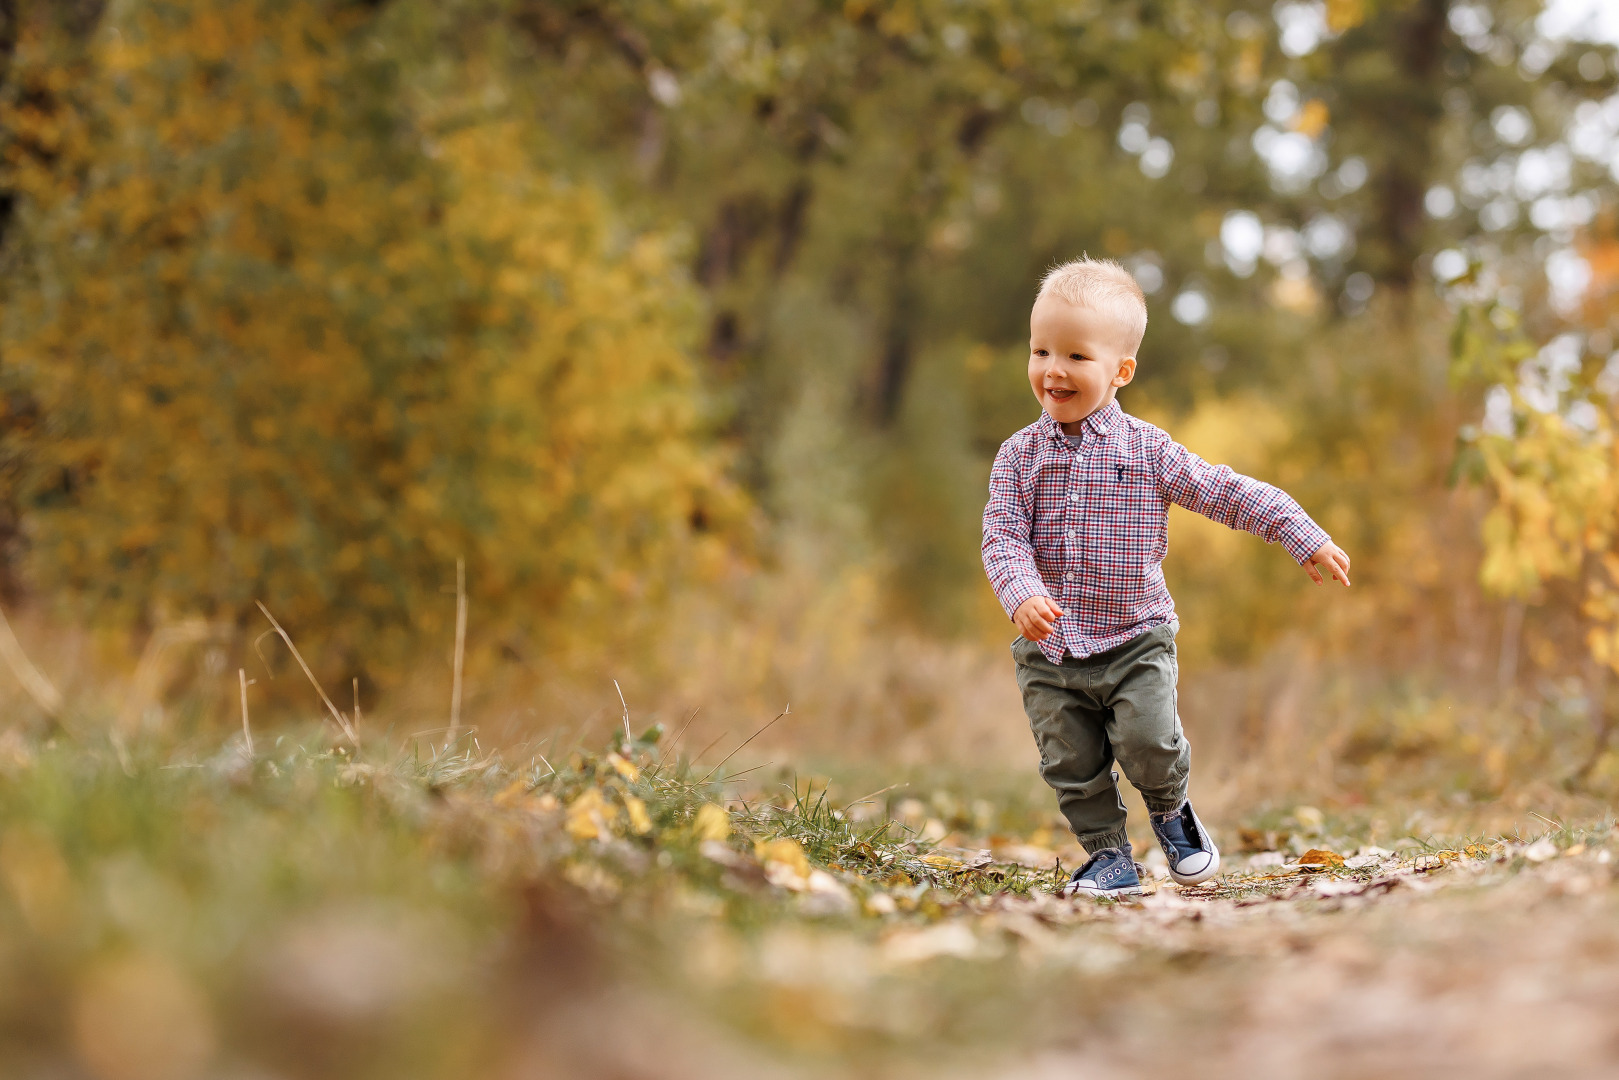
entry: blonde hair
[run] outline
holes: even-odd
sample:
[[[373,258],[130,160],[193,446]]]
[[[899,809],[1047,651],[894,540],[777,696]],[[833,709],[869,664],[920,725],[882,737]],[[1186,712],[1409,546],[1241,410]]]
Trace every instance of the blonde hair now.
[[[1110,259],[1095,259],[1084,256],[1054,267],[1043,277],[1037,299],[1054,296],[1074,305],[1118,316],[1130,331],[1133,339],[1132,354],[1138,349],[1146,329],[1148,318],[1145,294],[1132,275],[1119,263]]]

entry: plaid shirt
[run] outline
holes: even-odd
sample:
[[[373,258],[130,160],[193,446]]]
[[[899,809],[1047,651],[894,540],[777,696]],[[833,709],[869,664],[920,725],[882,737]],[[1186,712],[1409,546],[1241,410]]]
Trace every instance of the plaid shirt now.
[[[1051,662],[1060,663],[1065,651],[1078,659],[1118,646],[1152,627],[1175,621],[1175,609],[1160,566],[1167,552],[1167,510],[1171,501],[1219,522],[1282,544],[1301,566],[1329,537],[1290,496],[1276,487],[1208,463],[1171,439],[1165,431],[1125,413],[1115,400],[1085,419],[1079,447],[1074,445],[1048,413],[1004,442],[994,462],[983,523],[982,558],[991,584],[1009,616],[1033,595],[1054,598],[1065,613],[1039,648]]]

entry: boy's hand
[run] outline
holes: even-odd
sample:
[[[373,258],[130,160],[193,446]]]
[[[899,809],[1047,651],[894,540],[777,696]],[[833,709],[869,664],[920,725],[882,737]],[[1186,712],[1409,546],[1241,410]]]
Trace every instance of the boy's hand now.
[[[1022,635],[1029,640],[1037,642],[1046,639],[1052,633],[1056,620],[1066,613],[1051,598],[1044,596],[1034,596],[1023,602],[1014,614],[1014,621]]]
[[[1351,584],[1349,576],[1350,560],[1346,553],[1336,545],[1329,541],[1312,554],[1304,567],[1317,585],[1324,584],[1324,578],[1318,566],[1327,570],[1334,579],[1340,580],[1346,588]]]

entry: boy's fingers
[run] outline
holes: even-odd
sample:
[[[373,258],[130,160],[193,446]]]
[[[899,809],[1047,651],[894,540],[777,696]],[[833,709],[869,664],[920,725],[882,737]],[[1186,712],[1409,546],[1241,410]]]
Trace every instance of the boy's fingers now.
[[[1307,563],[1305,569],[1315,584],[1319,585],[1323,584],[1323,579],[1319,571],[1314,563]]]

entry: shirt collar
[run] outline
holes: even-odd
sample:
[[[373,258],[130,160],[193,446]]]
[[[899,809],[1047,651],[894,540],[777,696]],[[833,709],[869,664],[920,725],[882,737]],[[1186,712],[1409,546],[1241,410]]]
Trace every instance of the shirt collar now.
[[[1083,425],[1090,433],[1100,436],[1106,436],[1122,415],[1122,408],[1115,399],[1085,418]],[[1063,442],[1067,437],[1060,424],[1047,413],[1042,410],[1039,422],[1042,431],[1046,437],[1058,442]]]

